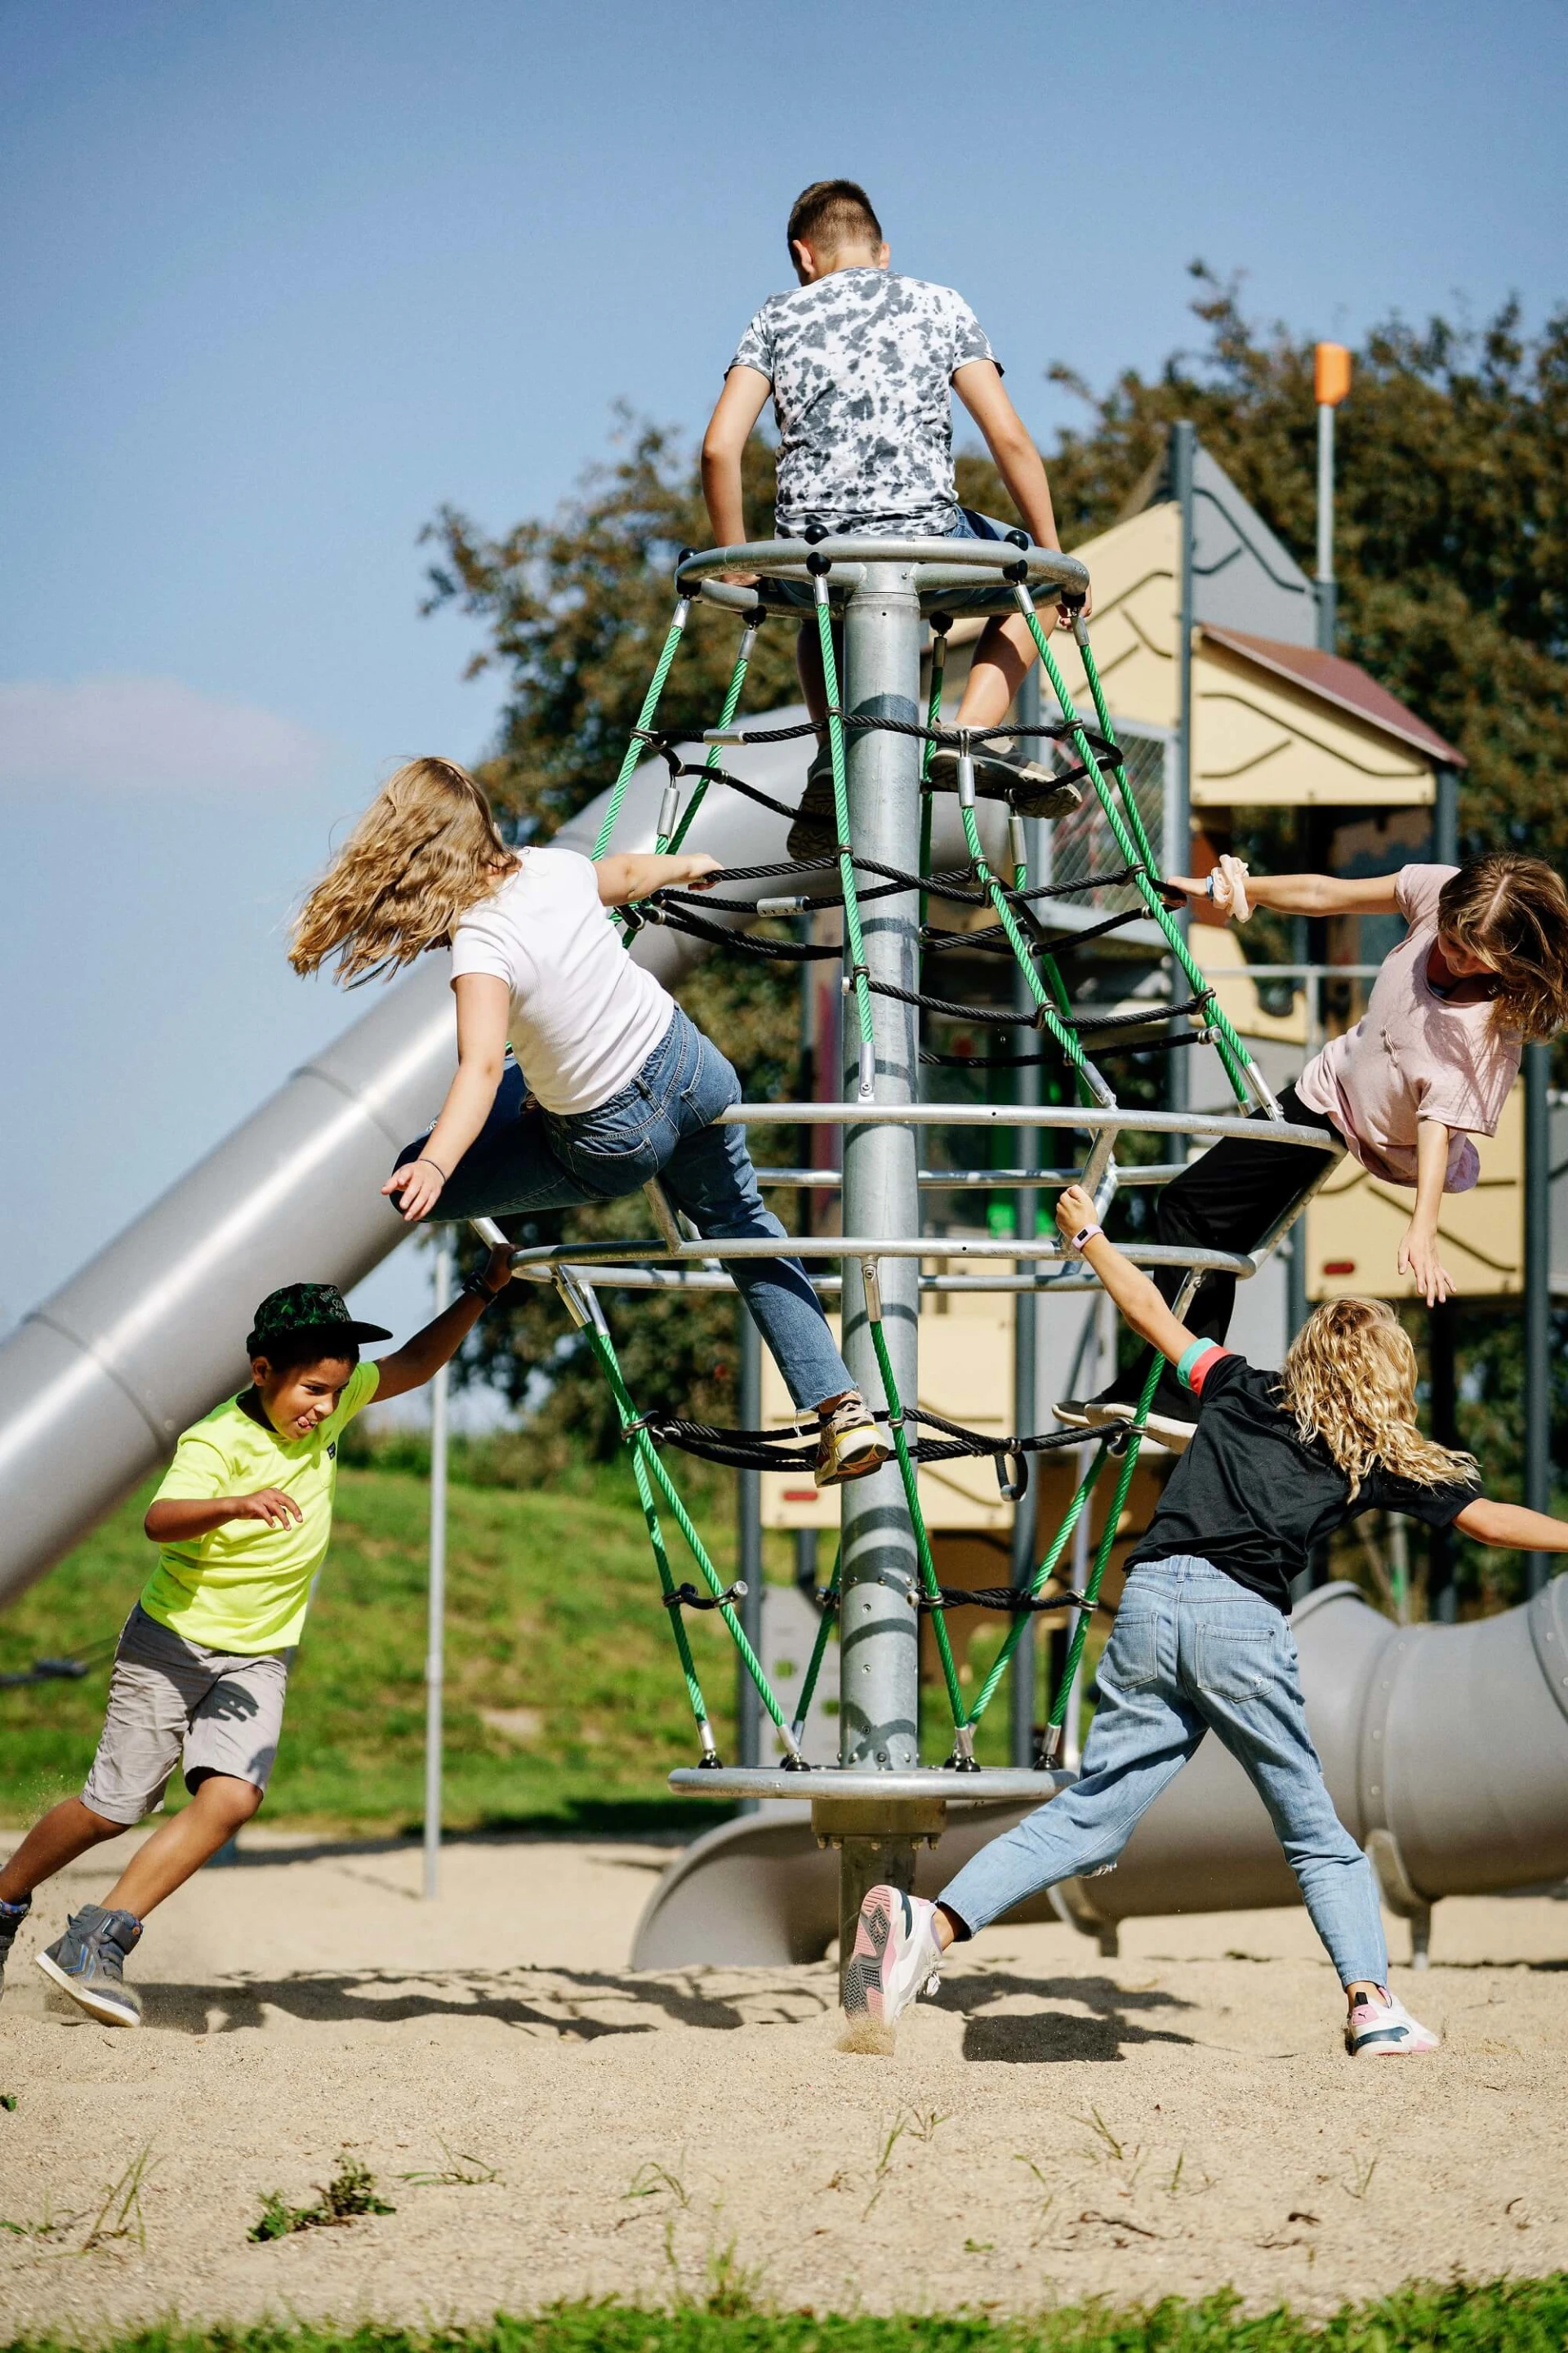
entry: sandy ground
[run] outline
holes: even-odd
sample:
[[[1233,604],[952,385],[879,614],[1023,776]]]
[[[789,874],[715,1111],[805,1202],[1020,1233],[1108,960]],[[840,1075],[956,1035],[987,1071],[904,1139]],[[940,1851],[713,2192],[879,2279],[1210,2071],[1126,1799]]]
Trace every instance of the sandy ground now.
[[[791,2307],[1027,2307],[1102,2293],[1120,2301],[1235,2284],[1251,2303],[1284,2297],[1315,2310],[1421,2275],[1537,2274],[1568,2263],[1568,1904],[1542,1896],[1440,1906],[1429,1975],[1396,1974],[1407,1998],[1447,2039],[1435,2061],[1352,2065],[1337,2044],[1338,1991],[1299,1913],[1131,1923],[1116,1962],[1065,1926],[994,1931],[905,2023],[892,2058],[842,2053],[829,1968],[633,1976],[625,1965],[636,1916],[668,1853],[653,1844],[495,1841],[449,1849],[439,1904],[418,1901],[418,1855],[406,1846],[310,1846],[258,1831],[238,1868],[208,1871],[157,1915],[132,1968],[148,2000],[144,2029],[118,2033],[81,2020],[31,1967],[30,1954],[106,1882],[100,1863],[45,1891],[17,1947],[0,2023],[0,2221],[48,2232],[0,2231],[0,2313],[8,2332],[53,2325],[87,2332],[173,2312],[198,2320],[277,2315],[440,2322],[584,2294],[662,2299],[728,2278]],[[372,2167],[396,2213],[257,2246],[245,2240],[266,2189],[305,2202],[347,2153]],[[86,2242],[106,2192],[142,2149],[151,2153],[122,2235]],[[464,2186],[417,2186],[398,2176],[447,2166],[443,2145],[497,2178]]]

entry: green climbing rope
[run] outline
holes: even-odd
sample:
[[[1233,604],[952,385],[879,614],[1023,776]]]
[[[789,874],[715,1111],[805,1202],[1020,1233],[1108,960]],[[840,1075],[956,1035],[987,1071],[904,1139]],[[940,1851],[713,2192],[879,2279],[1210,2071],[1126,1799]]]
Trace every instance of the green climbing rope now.
[[[940,1588],[919,1493],[915,1469],[908,1446],[903,1409],[883,1330],[879,1276],[874,1260],[867,1260],[862,1269],[868,1316],[886,1398],[889,1421],[917,1547],[921,1580],[929,1599],[940,1600]],[[935,1630],[953,1725],[963,1753],[969,1753],[963,1736],[965,1715],[948,1630],[941,1610],[935,1612]]]
[[[603,856],[613,834],[632,775],[646,754],[647,740],[689,615],[690,599],[679,598],[669,629],[626,749],[591,853],[595,860]]]
[[[687,806],[667,839],[662,828],[655,844],[656,855],[679,851],[709,789],[712,772],[719,765],[721,746],[716,744],[710,747],[702,771]],[[759,614],[747,619],[718,725],[720,730],[727,729],[735,719],[752,652],[763,615]]]
[[[657,1485],[691,1555],[747,1671],[791,1757],[798,1757],[798,1743],[785,1721],[769,1680],[744,1631],[696,1528],[637,1411],[622,1374],[614,1344],[590,1300],[574,1296],[575,1286],[559,1285],[570,1313],[582,1327],[611,1389],[624,1438],[630,1443],[662,1586],[668,1597],[676,1591],[658,1522],[647,1482]],[[669,1609],[700,1729],[707,1720],[679,1609]]]
[[[1033,636],[1043,670],[1072,733],[1075,748],[1089,777],[1126,864],[1140,868],[1136,887],[1195,995],[1208,999],[1208,1023],[1216,1032],[1216,1044],[1239,1105],[1245,1105],[1249,1095],[1277,1118],[1279,1110],[1245,1046],[1224,1012],[1152,880],[1154,864],[1119,754],[1119,765],[1135,828],[1129,828],[1108,788],[1102,770],[1084,732],[1070,694],[1041,626],[1028,588],[1020,583],[1014,593]],[[1096,691],[1096,706],[1110,742],[1115,743],[1103,697]],[[1087,631],[1079,639],[1086,653],[1086,670],[1093,657],[1087,652]]]
[[[811,1656],[797,1703],[795,1715],[792,1727],[797,1743],[803,1739],[809,1711],[832,1630],[833,1607],[839,1595],[842,1567],[842,1541],[836,1550],[833,1568],[828,1585],[821,1598],[821,1614]]]

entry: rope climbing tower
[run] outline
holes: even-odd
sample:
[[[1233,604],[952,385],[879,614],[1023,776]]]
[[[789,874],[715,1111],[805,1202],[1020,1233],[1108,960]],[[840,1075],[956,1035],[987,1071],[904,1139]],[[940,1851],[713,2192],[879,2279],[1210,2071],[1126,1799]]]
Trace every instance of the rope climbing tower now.
[[[840,1921],[849,1925],[874,1880],[910,1884],[917,1841],[941,1833],[951,1803],[1049,1797],[1067,1778],[1059,1761],[1068,1705],[1138,1458],[1156,1373],[1151,1369],[1131,1419],[1105,1429],[983,1436],[920,1407],[918,1342],[921,1289],[1094,1290],[1094,1276],[1052,1237],[922,1235],[921,1189],[952,1179],[921,1165],[921,1136],[933,1128],[1034,1129],[1056,1146],[1032,1184],[1083,1184],[1104,1214],[1119,1186],[1118,1139],[1131,1129],[1172,1139],[1164,1176],[1181,1166],[1181,1145],[1245,1133],[1337,1156],[1321,1131],[1290,1125],[1192,955],[1168,898],[1121,752],[1081,615],[1089,582],[1081,564],[1016,537],[1009,542],[851,538],[761,543],[682,556],[674,617],[594,846],[611,845],[635,771],[652,754],[668,768],[655,838],[659,850],[685,846],[715,785],[795,818],[797,810],[724,766],[725,748],[815,735],[738,721],[751,653],[780,581],[809,591],[828,692],[834,841],[826,852],[765,868],[727,869],[706,892],[669,889],[622,916],[629,940],[646,923],[664,923],[713,947],[793,961],[840,957],[847,1019],[841,1100],[741,1106],[725,1115],[749,1124],[843,1128],[841,1233],[711,1244],[687,1239],[656,1183],[647,1189],[656,1234],[642,1241],[529,1248],[513,1254],[519,1276],[555,1285],[614,1395],[698,1732],[698,1760],[670,1776],[676,1789],[748,1797],[809,1797],[818,1834],[841,1846]],[[600,1291],[731,1287],[722,1261],[787,1253],[805,1260],[825,1298],[838,1296],[848,1368],[888,1430],[891,1457],[876,1474],[843,1487],[840,1546],[795,1716],[788,1722],[734,1607],[744,1588],[721,1584],[664,1457],[677,1449],[737,1467],[799,1471],[810,1466],[809,1430],[724,1430],[638,1409],[623,1377]],[[941,1587],[916,1482],[919,1462],[989,1455],[1005,1499],[1023,1494],[1032,1460],[1089,1442],[1090,1463],[1028,1582],[978,1593]],[[1002,956],[1022,977],[1038,1050],[984,1059],[991,1069],[1044,1060],[1060,1071],[1064,1101],[1037,1105],[922,1103],[921,1065],[981,1060],[921,1048],[921,1015],[1018,1029],[1016,1009],[961,1003],[940,989],[940,956],[959,939],[968,952]],[[1092,795],[1121,865],[1069,883],[1031,881],[1024,854],[1027,789],[1015,793],[1003,868],[985,849],[976,797],[975,755],[996,735],[1036,737]],[[1032,726],[956,732],[940,721],[949,609],[979,586],[1009,596],[1032,632],[1057,714]],[[1005,1680],[1033,1614],[1048,1608],[1076,1620],[1034,1768],[981,1769],[974,1730]],[[718,1610],[777,1731],[785,1761],[776,1769],[721,1761],[682,1617],[687,1608]],[[658,704],[698,596],[737,614],[742,632],[727,694],[699,765],[658,728]],[[1120,1051],[1212,1043],[1235,1098],[1231,1112],[1201,1114],[1123,1108],[1099,1064]],[[1173,972],[1169,997],[1126,1013],[1076,1007],[1062,967],[1081,946],[1132,922],[1153,927]],[[996,1608],[1012,1621],[994,1662],[966,1702],[944,1619],[959,1606]],[[1253,1254],[1132,1245],[1135,1262],[1182,1269],[1179,1314],[1205,1270],[1249,1277],[1300,1210],[1298,1202]],[[836,1614],[841,1649],[838,1765],[807,1767],[804,1730]],[[931,1617],[953,1730],[945,1766],[920,1763],[920,1628]],[[931,759],[939,744],[954,750],[964,864],[933,871]],[[1083,1592],[1059,1584],[1057,1571],[1112,1460],[1114,1489]],[[798,914],[840,910],[843,943],[754,937],[714,919]],[[1130,884],[1135,903],[1057,940],[1047,922],[1052,900]],[[1077,712],[1050,640],[1061,609],[1069,614],[1093,705],[1092,722]],[[933,901],[963,910],[971,926],[958,934],[929,922]],[[921,710],[920,670],[929,620],[934,636],[930,701]],[[678,1579],[666,1525],[678,1532],[695,1577]],[[961,1271],[922,1272],[921,1260],[938,1253]]]

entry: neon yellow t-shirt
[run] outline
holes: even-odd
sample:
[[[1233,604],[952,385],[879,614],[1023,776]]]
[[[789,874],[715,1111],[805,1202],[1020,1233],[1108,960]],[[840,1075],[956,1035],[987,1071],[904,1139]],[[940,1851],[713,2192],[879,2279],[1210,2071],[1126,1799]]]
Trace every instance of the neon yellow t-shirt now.
[[[331,1535],[337,1463],[337,1440],[347,1423],[372,1400],[379,1385],[379,1366],[363,1362],[353,1372],[335,1411],[306,1438],[288,1443],[230,1399],[183,1434],[155,1500],[196,1500],[277,1487],[294,1498],[303,1517],[278,1529],[260,1520],[233,1520],[198,1539],[165,1546],[140,1600],[146,1614],[192,1641],[229,1654],[252,1655],[288,1649],[298,1641],[309,1606],[311,1580],[325,1556]]]

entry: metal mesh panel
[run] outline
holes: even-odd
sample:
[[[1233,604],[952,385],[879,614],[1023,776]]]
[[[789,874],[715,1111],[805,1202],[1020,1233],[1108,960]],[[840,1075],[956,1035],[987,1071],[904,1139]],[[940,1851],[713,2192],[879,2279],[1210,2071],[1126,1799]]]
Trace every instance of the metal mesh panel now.
[[[1125,862],[1091,784],[1085,782],[1085,803],[1072,816],[1057,820],[1052,829],[1051,881],[1055,883],[1071,882],[1094,871],[1117,871]],[[1162,735],[1144,735],[1122,724],[1117,731],[1137,806],[1157,858],[1163,854],[1166,739]],[[1075,896],[1071,905],[1107,913],[1121,911],[1139,903],[1135,887],[1129,884]]]

